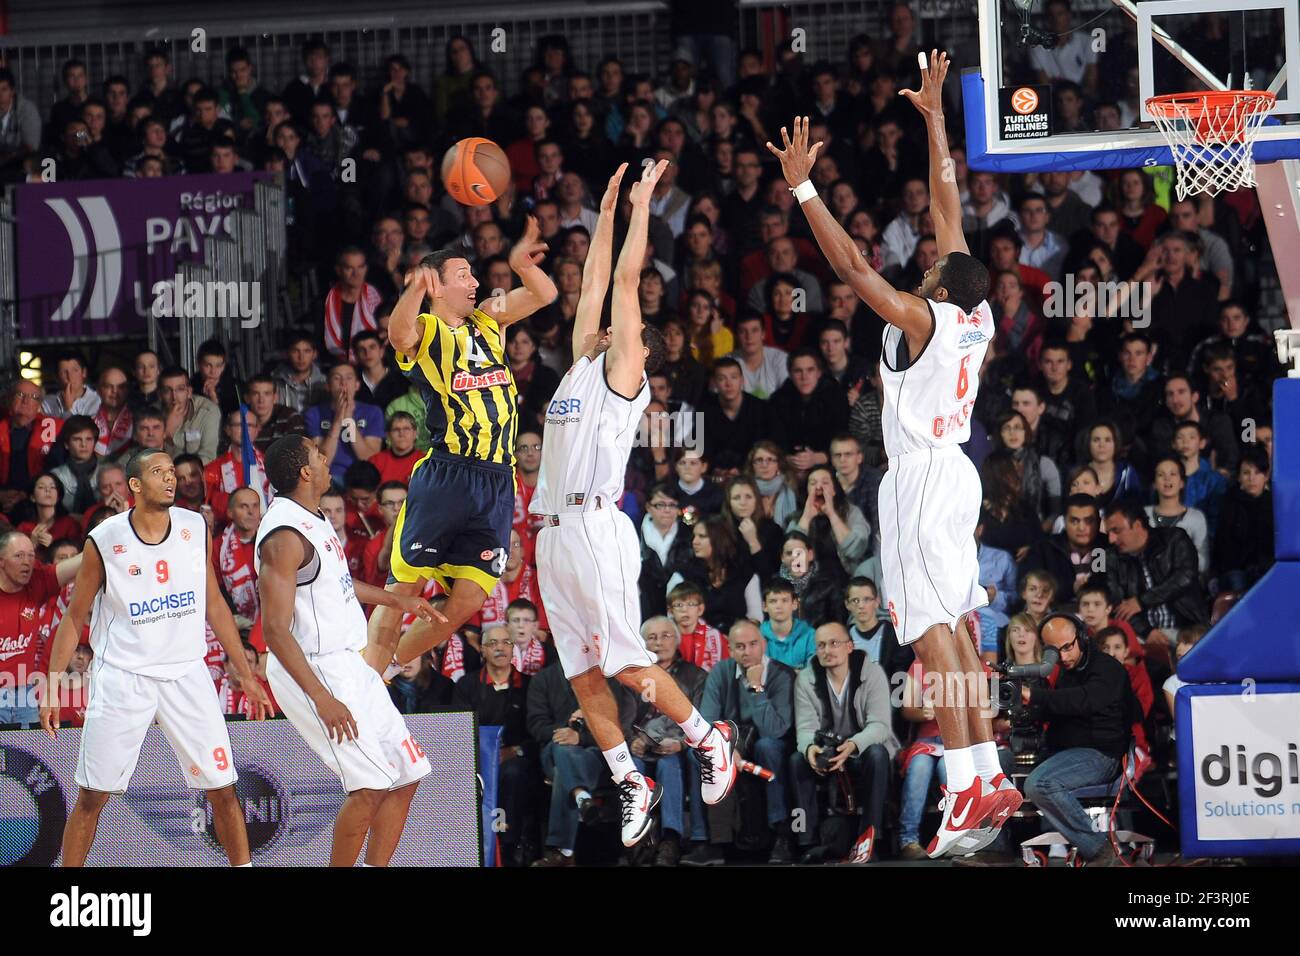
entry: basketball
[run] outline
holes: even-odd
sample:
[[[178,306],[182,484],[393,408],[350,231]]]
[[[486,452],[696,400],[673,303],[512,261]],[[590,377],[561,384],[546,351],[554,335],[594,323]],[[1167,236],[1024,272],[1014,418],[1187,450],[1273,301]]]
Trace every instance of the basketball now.
[[[504,151],[494,142],[484,138],[474,137],[460,140],[447,151],[442,162],[441,173],[444,185],[452,197],[460,204],[471,206],[486,205],[496,200],[507,188],[511,178],[511,170]]]

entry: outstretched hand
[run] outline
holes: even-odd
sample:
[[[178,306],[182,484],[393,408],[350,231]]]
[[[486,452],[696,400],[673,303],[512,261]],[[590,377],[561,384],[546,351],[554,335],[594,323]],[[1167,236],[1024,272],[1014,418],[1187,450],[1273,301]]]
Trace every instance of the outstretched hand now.
[[[540,239],[540,229],[536,218],[530,215],[527,219],[524,234],[512,247],[509,256],[509,266],[517,274],[531,267],[537,266],[543,259],[548,248],[548,244]]]
[[[920,90],[903,89],[899,91],[899,95],[906,96],[919,111],[928,116],[938,115],[943,113],[942,88],[950,63],[946,53],[932,49],[929,56],[928,63],[921,71],[922,81]]]
[[[612,215],[616,208],[621,181],[628,165],[625,161],[617,169],[610,178],[607,187],[600,204],[600,213],[604,215]]]
[[[665,159],[657,162],[652,165],[646,165],[640,179],[632,185],[629,195],[630,200],[633,206],[648,206],[651,197],[654,189],[669,164],[669,160]]]
[[[424,293],[432,301],[440,296],[441,286],[437,270],[428,266],[420,265],[408,272],[405,277],[405,286],[409,287],[414,283],[418,283]]]
[[[766,144],[767,149],[779,159],[785,179],[792,188],[808,180],[818,152],[823,144],[819,142],[808,147],[809,118],[796,116],[793,121],[794,135],[793,140],[785,127],[781,127],[781,135],[786,148],[779,151],[769,140]]]

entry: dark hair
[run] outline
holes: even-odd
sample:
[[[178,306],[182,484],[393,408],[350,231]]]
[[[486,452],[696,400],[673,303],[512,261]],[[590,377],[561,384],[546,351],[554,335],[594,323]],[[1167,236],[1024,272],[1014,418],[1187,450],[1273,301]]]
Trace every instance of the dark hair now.
[[[724,580],[731,579],[737,570],[738,542],[731,522],[719,513],[705,517],[696,523],[692,533],[697,529],[703,529],[710,542],[712,557],[706,562],[710,576],[717,575]]]
[[[148,406],[137,410],[134,414],[133,429],[143,421],[149,420],[161,422],[165,424],[166,420],[166,416],[157,408],[153,406]]]
[[[1150,530],[1150,523],[1144,505],[1135,498],[1127,498],[1112,503],[1107,512],[1108,518],[1117,515],[1124,517],[1129,524],[1140,524],[1144,529]]]
[[[511,611],[530,611],[536,618],[538,615],[538,610],[536,605],[531,601],[525,598],[518,598],[508,603],[505,611],[507,618]]]
[[[657,372],[661,367],[666,359],[666,348],[661,330],[653,325],[646,323],[642,326],[641,335],[642,343],[649,351],[645,361],[645,369],[647,373]]]
[[[189,373],[182,367],[178,365],[171,365],[164,368],[160,373],[158,381],[160,383],[166,379],[179,377],[185,379],[188,384],[189,378]]]
[[[987,297],[990,284],[988,269],[983,263],[966,253],[953,251],[946,255],[940,277],[940,285],[948,291],[948,300],[966,312],[972,311]]]
[[[443,266],[452,259],[462,259],[466,258],[464,250],[458,247],[445,247],[428,254],[421,260],[420,266],[435,269],[440,279],[443,278]]]
[[[791,582],[778,576],[773,576],[763,588],[762,595],[764,600],[774,594],[788,594],[798,603],[798,596],[796,590]]]
[[[271,443],[265,453],[264,463],[267,476],[277,493],[286,494],[295,490],[299,486],[301,470],[309,463],[309,442],[305,435],[297,433],[282,436]]]
[[[738,360],[728,355],[720,358],[714,362],[712,371],[715,375],[721,368],[734,368],[743,374],[742,366]]]
[[[1098,579],[1092,578],[1087,581],[1075,594],[1076,601],[1081,600],[1081,598],[1087,594],[1101,594],[1108,605],[1113,605],[1113,600],[1105,583]]]
[[[361,343],[372,339],[378,342],[382,345],[382,341],[376,331],[371,329],[363,329],[354,335],[351,340],[350,345],[353,350]]]
[[[382,476],[378,468],[369,461],[355,461],[344,471],[344,486],[346,490],[358,489],[375,492],[378,488],[382,480]]]
[[[177,469],[184,464],[191,464],[196,465],[201,474],[204,468],[203,460],[197,454],[191,453],[183,453],[173,458],[173,464]]]
[[[398,490],[407,491],[407,484],[398,480],[389,480],[380,484],[376,491],[377,496],[381,497],[384,492],[390,490]]]
[[[1239,465],[1251,464],[1262,473],[1267,474],[1271,473],[1271,464],[1266,450],[1262,447],[1254,446],[1242,450]]]
[[[659,482],[651,488],[646,497],[647,503],[657,495],[661,495],[670,498],[675,502],[680,502],[681,494],[675,482]]]
[[[125,472],[128,482],[132,479],[140,479],[147,459],[156,454],[167,454],[162,449],[141,448],[132,453],[125,466]]]
[[[861,575],[856,575],[850,578],[845,587],[845,595],[847,599],[848,590],[855,587],[870,587],[875,595],[879,598],[879,588],[875,581],[869,577]]]
[[[1121,628],[1113,626],[1108,626],[1098,630],[1094,636],[1093,640],[1097,648],[1101,649],[1109,638],[1117,636],[1124,642],[1127,648],[1127,636]],[[1064,0],[1054,0],[1054,2],[1064,2]]]
[[[1100,507],[1095,497],[1082,493],[1074,493],[1067,496],[1064,502],[1064,510],[1071,508],[1090,508],[1100,513]]]
[[[216,356],[225,359],[228,354],[224,345],[219,341],[215,339],[208,339],[201,344],[198,349],[196,355],[196,360],[200,360],[207,356]],[[227,143],[224,145],[233,145]]]
[[[99,435],[98,426],[91,417],[84,415],[72,415],[66,419],[58,437],[60,442],[66,448],[71,435],[89,431]]]
[[[397,411],[390,416],[387,422],[386,428],[391,429],[394,424],[400,420],[409,422],[410,425],[418,430],[419,424],[415,416],[408,412],[402,411]]]

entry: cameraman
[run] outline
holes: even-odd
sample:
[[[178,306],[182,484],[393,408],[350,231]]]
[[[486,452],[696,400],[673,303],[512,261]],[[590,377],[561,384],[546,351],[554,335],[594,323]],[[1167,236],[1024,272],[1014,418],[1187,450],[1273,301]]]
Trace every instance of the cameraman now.
[[[872,662],[864,651],[854,649],[849,633],[841,623],[826,623],[815,631],[815,657],[797,674],[795,684],[795,719],[798,753],[791,755],[789,763],[800,808],[807,808],[811,824],[818,822],[818,784],[824,779],[833,787],[844,787],[843,796],[838,802],[864,815],[856,835],[860,840],[869,830],[880,831],[893,758],[900,746],[892,728],[889,682],[881,666]],[[843,855],[849,848],[824,829],[821,844],[804,858],[804,862],[820,862]],[[870,837],[855,846],[855,859],[864,862],[870,855]],[[830,737],[844,738],[833,753],[821,745]]]
[[[1049,823],[1077,847],[1081,858],[1096,866],[1124,866],[1124,860],[1114,852],[1106,834],[1093,831],[1091,819],[1071,792],[1078,788],[1111,784],[1121,773],[1121,760],[1128,750],[1134,718],[1140,711],[1123,664],[1093,647],[1088,635],[1070,615],[1048,616],[1038,631],[1045,646],[1056,649],[1061,658],[1055,687],[1023,685],[1021,692],[1023,703],[1036,709],[1048,725],[1045,740],[1051,755],[1029,774],[1023,792],[1043,813]]]

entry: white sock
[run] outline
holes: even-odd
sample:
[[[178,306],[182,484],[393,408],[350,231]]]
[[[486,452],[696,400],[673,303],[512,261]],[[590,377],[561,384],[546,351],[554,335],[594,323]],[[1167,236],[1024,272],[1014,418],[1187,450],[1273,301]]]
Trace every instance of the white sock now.
[[[712,727],[694,707],[686,721],[678,723],[685,735],[687,745],[694,748],[708,735]]]
[[[560,849],[561,855],[567,858],[574,856],[574,851],[571,849]]]
[[[363,868],[377,868],[363,861],[360,865]]]
[[[998,759],[996,743],[990,741],[973,744],[970,749],[973,755],[976,774],[986,782],[992,784],[993,779],[1002,772],[1001,766]]]
[[[615,783],[621,783],[628,774],[635,771],[630,752],[625,741],[621,741],[617,746],[603,751],[603,755],[609,767]]]
[[[232,865],[232,868],[252,868],[253,865],[250,859],[250,862],[243,864],[236,865]]]
[[[972,748],[945,748],[943,758],[947,780],[947,788],[949,793],[956,793],[968,789],[974,781],[976,775],[975,760]]]
[[[584,800],[591,799],[591,793],[584,788],[580,788],[575,791],[574,796],[575,804],[580,806]]]

